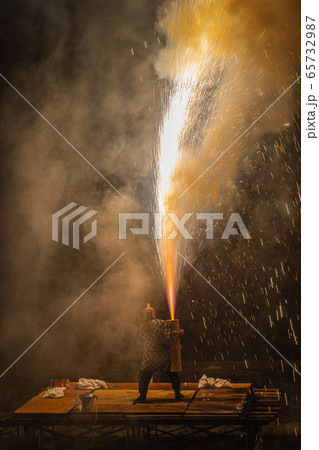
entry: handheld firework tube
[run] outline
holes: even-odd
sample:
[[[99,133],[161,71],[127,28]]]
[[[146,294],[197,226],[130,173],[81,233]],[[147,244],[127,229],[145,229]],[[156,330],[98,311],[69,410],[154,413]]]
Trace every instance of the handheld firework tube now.
[[[178,336],[176,340],[175,338],[170,344],[170,371],[173,372],[180,372],[182,371],[181,350],[181,345],[180,336]],[[171,320],[167,320],[167,322],[171,324],[172,329],[175,331],[179,331],[180,328],[178,319],[173,319]]]

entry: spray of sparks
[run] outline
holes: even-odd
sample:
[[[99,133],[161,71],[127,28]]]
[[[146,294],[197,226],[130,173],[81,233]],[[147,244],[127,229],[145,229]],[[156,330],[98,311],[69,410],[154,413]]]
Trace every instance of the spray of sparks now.
[[[208,48],[203,40],[202,52],[192,56],[189,52],[181,52],[180,57],[176,62],[180,69],[174,70],[176,74],[172,82],[167,82],[162,86],[161,97],[161,117],[159,124],[156,146],[157,160],[155,164],[155,176],[156,182],[154,195],[156,208],[161,215],[162,223],[154,225],[161,228],[162,239],[156,239],[156,245],[158,258],[160,265],[160,269],[165,286],[171,318],[174,319],[179,273],[178,254],[180,243],[175,231],[174,226],[167,214],[176,212],[175,198],[172,194],[177,166],[182,165],[185,157],[196,140],[197,147],[199,142],[198,130],[203,130],[205,122],[206,102],[209,96],[203,96],[206,75],[210,66],[210,59],[208,55]],[[195,137],[193,132],[194,124],[199,126]]]
[[[176,302],[177,278],[177,241],[169,238],[172,232],[171,223],[166,215],[170,210],[169,196],[172,180],[180,152],[180,148],[182,135],[187,122],[188,108],[192,91],[191,83],[186,83],[182,79],[176,86],[170,97],[169,103],[166,107],[162,123],[159,130],[158,155],[159,156],[156,192],[158,210],[161,214],[163,219],[162,239],[157,241],[157,249],[162,273],[164,280],[171,317],[173,320]]]

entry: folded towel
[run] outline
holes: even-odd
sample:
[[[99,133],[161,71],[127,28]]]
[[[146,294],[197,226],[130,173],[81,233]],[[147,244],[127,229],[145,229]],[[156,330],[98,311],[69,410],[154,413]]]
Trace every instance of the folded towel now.
[[[105,381],[97,379],[92,379],[80,378],[78,382],[75,387],[75,389],[100,389],[108,389],[108,388]]]
[[[227,380],[218,378],[212,378],[214,377],[209,378],[204,374],[201,378],[198,383],[198,388],[213,388],[217,389],[224,388],[232,388],[232,387],[231,383]]]

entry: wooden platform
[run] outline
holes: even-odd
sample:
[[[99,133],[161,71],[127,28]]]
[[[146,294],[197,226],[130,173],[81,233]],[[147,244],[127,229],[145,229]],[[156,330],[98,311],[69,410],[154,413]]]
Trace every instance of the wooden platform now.
[[[156,429],[156,436],[162,426],[180,425],[189,431],[193,426],[193,434],[198,432],[199,427],[206,427],[205,431],[208,437],[212,436],[211,429],[224,426],[239,430],[247,436],[246,448],[252,449],[260,432],[260,427],[276,419],[280,408],[280,392],[276,389],[269,390],[253,388],[250,383],[232,384],[233,388],[225,389],[197,389],[197,384],[191,383],[183,383],[180,390],[184,396],[184,400],[176,403],[171,385],[167,383],[150,384],[146,403],[133,405],[133,401],[138,395],[138,387],[136,383],[108,383],[108,390],[97,390],[93,392],[97,397],[93,410],[89,412],[79,411],[77,395],[93,391],[86,390],[75,390],[75,383],[71,383],[71,388],[65,391],[64,397],[58,399],[42,398],[46,390],[33,398],[19,408],[6,421],[11,426],[19,426],[35,428],[41,430],[55,427],[60,425],[64,427],[101,427],[101,434],[105,433],[105,427],[119,425],[128,434],[131,428],[134,437],[134,429],[138,430],[142,427],[152,431]]]
[[[133,400],[138,396],[137,383],[110,383],[107,390],[95,390],[96,399],[93,412],[86,413],[77,411],[77,395],[91,391],[87,390],[75,390],[75,383],[71,383],[71,388],[66,390],[63,398],[42,398],[46,390],[30,400],[14,412],[12,418],[21,419],[31,419],[60,418],[67,415],[69,419],[77,420],[83,414],[89,416],[90,414],[108,416],[113,418],[138,416],[164,418],[182,417],[186,419],[202,419],[207,418],[225,420],[246,418],[269,421],[276,417],[280,408],[280,392],[276,390],[253,389],[250,383],[238,384],[233,384],[233,389],[197,389],[197,384],[192,383],[182,384],[181,391],[184,396],[184,400],[180,402],[175,402],[174,393],[170,384],[166,383],[151,384],[148,392],[147,403],[134,405]]]

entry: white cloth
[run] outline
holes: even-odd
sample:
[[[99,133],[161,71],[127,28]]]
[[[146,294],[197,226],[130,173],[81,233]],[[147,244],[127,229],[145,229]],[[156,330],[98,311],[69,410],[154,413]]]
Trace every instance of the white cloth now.
[[[97,379],[92,379],[80,378],[78,382],[75,387],[75,389],[108,389],[108,388],[105,381]]]
[[[56,388],[52,388],[46,391],[42,398],[60,398],[64,396],[64,389],[65,391],[66,387],[54,387]]]
[[[201,378],[198,383],[198,388],[213,388],[217,389],[226,388],[231,388],[233,387],[231,383],[227,380],[218,378],[212,378],[214,377],[209,378],[204,374]]]

